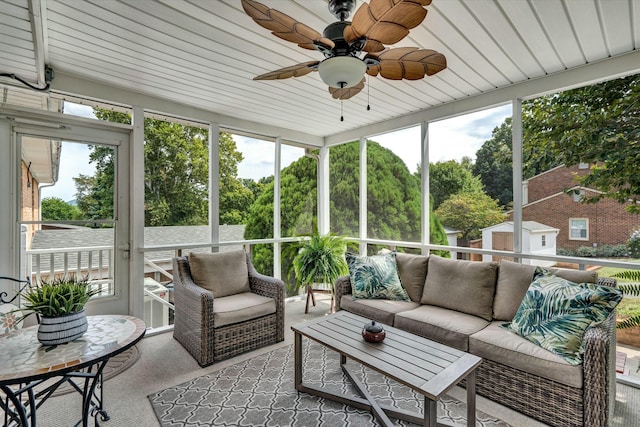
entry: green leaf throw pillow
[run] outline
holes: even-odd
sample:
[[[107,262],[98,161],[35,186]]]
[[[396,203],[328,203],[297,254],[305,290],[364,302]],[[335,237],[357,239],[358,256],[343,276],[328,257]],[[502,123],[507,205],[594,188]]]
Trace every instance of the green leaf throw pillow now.
[[[511,323],[501,326],[560,356],[573,366],[582,363],[582,355],[584,351],[583,340],[585,332],[588,328],[605,320],[622,299],[622,292],[617,289],[591,283],[582,283],[578,284],[551,274],[542,274],[535,277],[528,290]]]
[[[396,252],[389,253],[371,256],[363,256],[347,253],[346,258],[351,280],[353,299],[381,299],[411,301],[399,278],[396,260]]]

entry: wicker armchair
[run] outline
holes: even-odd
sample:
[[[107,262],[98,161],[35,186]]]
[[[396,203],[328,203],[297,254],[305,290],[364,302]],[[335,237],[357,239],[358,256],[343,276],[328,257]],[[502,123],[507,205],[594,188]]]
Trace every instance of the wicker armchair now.
[[[174,326],[174,338],[195,358],[199,365],[203,367],[248,351],[284,340],[284,310],[285,286],[283,281],[257,273],[252,264],[249,254],[245,253],[248,270],[250,292],[244,293],[250,301],[253,294],[275,299],[275,312],[254,317],[247,316],[252,310],[247,307],[239,307],[238,310],[244,310],[244,320],[230,324],[216,325],[216,320],[221,314],[215,309],[224,305],[214,303],[231,297],[215,298],[212,292],[197,285],[192,278],[188,257],[178,257],[173,259],[175,319]]]

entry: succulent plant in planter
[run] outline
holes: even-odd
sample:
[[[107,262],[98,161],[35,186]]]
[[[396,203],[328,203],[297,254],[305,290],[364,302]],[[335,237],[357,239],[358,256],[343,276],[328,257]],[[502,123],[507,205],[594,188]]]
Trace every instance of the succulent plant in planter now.
[[[85,305],[90,298],[101,291],[96,288],[92,288],[87,278],[78,278],[74,276],[65,276],[48,281],[44,281],[37,285],[26,289],[21,295],[25,302],[24,310],[28,313],[24,317],[34,313],[39,316],[38,339],[43,345],[56,345],[72,341],[83,335],[86,331],[88,326],[84,309]]]

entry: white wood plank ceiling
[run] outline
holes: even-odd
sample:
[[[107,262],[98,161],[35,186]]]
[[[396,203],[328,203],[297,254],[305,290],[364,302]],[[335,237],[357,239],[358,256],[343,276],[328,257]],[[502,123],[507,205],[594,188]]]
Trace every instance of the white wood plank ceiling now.
[[[251,124],[263,124],[326,139],[333,135],[391,120],[406,125],[402,118],[519,84],[558,75],[591,64],[632,55],[634,60],[617,74],[640,72],[637,48],[640,44],[640,0],[433,0],[424,22],[394,47],[411,46],[436,50],[446,55],[448,68],[433,76],[417,81],[391,81],[378,77],[370,79],[369,88],[344,103],[345,122],[340,121],[340,102],[332,99],[317,73],[279,81],[253,81],[254,76],[297,63],[322,59],[320,52],[306,50],[275,37],[248,17],[237,0],[0,0],[0,72],[14,73],[35,84],[42,75],[38,55],[59,74],[176,102]],[[281,11],[321,32],[334,18],[328,10],[326,0],[260,0],[263,4]],[[58,88],[54,79],[51,93],[72,91],[68,84]]]

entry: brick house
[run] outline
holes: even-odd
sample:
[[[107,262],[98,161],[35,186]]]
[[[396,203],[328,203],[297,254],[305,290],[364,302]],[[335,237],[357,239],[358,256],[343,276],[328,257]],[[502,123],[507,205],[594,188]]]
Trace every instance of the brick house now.
[[[611,199],[603,199],[595,204],[580,203],[580,196],[597,194],[598,190],[578,186],[573,178],[577,175],[584,175],[590,172],[589,165],[581,164],[570,167],[559,166],[535,176],[523,183],[523,221],[535,221],[549,225],[560,230],[556,238],[557,248],[575,250],[582,246],[596,247],[605,244],[617,245],[626,243],[632,231],[640,226],[640,215],[628,213],[623,205]],[[567,189],[576,189],[581,194],[566,194]],[[513,219],[513,212],[508,212],[509,221]]]

